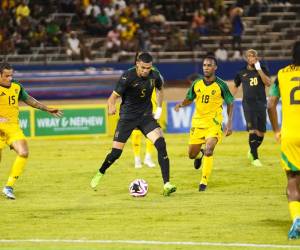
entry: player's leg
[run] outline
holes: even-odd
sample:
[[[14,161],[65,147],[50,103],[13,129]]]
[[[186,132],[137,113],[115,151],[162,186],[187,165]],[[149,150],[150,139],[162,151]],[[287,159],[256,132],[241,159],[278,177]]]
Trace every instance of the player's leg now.
[[[17,156],[11,168],[9,176],[6,185],[3,190],[3,192],[7,198],[11,199],[15,199],[15,196],[13,192],[13,187],[16,181],[22,173],[24,169],[27,162],[28,156],[29,154],[28,145],[25,139],[21,139],[23,140],[18,140],[13,142],[10,146],[17,154]]]
[[[132,132],[131,137],[132,147],[134,154],[135,168],[140,168],[142,167],[141,156],[140,158],[141,144],[141,140],[142,134],[140,130],[136,129],[135,128]]]
[[[90,186],[95,189],[98,184],[108,168],[121,156],[123,148],[124,148],[126,142],[133,130],[136,126],[136,124],[119,120],[115,133],[111,151],[106,157],[101,166],[96,174],[92,179],[90,183]]]
[[[19,177],[23,171],[26,164],[29,152],[28,147],[28,145],[24,134],[21,128],[16,124],[11,124],[10,126],[5,129],[6,142],[10,147],[12,149],[17,153],[17,156],[11,168],[11,169],[6,185],[3,190],[3,192],[6,196],[6,197],[11,199],[15,199],[15,196],[13,192],[13,187],[16,181]]]
[[[199,169],[201,167],[203,155],[204,155],[204,149],[202,149],[202,144],[206,143],[205,142],[205,138],[204,133],[205,129],[193,128],[191,128],[190,132],[189,143],[189,147],[188,154],[190,159],[194,159],[194,167],[195,169]]]
[[[253,135],[255,143],[254,147],[256,150],[257,157],[252,163],[252,165],[257,166],[262,166],[262,164],[259,159],[258,150],[259,147],[262,143],[264,138],[264,134],[266,130],[266,111],[264,110],[257,112],[256,120],[254,126],[255,130],[254,131],[254,137]]]
[[[213,153],[216,145],[218,141],[218,138],[214,137],[211,137],[206,139],[206,143],[203,160],[202,174],[200,183],[199,187],[199,191],[205,191],[208,183],[209,178],[211,174],[213,165]]]
[[[176,186],[172,185],[169,181],[170,175],[169,159],[168,157],[165,139],[164,139],[162,131],[159,125],[155,119],[151,116],[144,119],[142,123],[141,123],[139,127],[143,133],[148,138],[152,141],[154,145],[157,150],[158,157],[158,161],[160,166],[163,180],[164,184],[164,195],[168,197],[171,193],[176,191]]]
[[[244,114],[246,121],[247,127],[248,133],[249,131],[248,142],[249,144],[248,159],[252,162],[250,163],[256,166],[260,166],[261,164],[259,160],[258,161],[257,142],[256,130],[257,126],[257,113],[251,110],[244,110]]]
[[[155,167],[155,163],[153,162],[152,157],[154,146],[152,142],[148,139],[146,139],[146,151],[144,160],[144,164],[149,167]]]
[[[300,238],[300,191],[299,187],[300,183],[300,138],[297,138],[297,134],[295,136],[287,138],[283,137],[281,139],[281,164],[287,175],[287,189],[286,191],[288,199],[289,205],[289,211],[293,222],[290,230],[288,234],[288,239],[296,239]]]
[[[300,192],[299,188],[300,182],[300,172],[298,171],[294,172],[290,171],[287,171],[287,177],[288,181],[287,185],[287,189],[288,205],[291,218],[293,222],[288,234],[288,238],[291,239],[296,239],[300,238]]]

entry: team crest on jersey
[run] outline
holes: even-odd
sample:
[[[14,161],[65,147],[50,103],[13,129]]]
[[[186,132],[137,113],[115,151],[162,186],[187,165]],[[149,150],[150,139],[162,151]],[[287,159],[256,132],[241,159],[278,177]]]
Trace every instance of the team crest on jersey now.
[[[152,87],[155,85],[155,79],[150,79],[150,83]]]
[[[211,94],[214,95],[216,92],[216,90],[212,90]]]
[[[18,94],[18,89],[15,89],[15,94]]]

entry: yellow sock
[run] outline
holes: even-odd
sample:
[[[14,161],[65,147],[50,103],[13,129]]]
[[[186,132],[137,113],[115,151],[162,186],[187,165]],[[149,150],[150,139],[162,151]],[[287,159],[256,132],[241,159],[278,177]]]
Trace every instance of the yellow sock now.
[[[152,142],[148,139],[146,141],[146,154],[152,155],[154,146]]]
[[[140,157],[141,145],[141,135],[142,135],[140,131],[138,130],[133,130],[131,137],[132,136],[131,142],[132,140],[132,146],[135,158],[136,157]]]
[[[213,163],[213,156],[208,156],[210,157],[204,156],[203,158],[203,162],[202,173],[201,182],[199,183],[207,185],[209,177],[210,177],[212,169]]]
[[[24,168],[27,161],[27,158],[22,157],[18,156],[17,157],[12,167],[8,180],[6,184],[6,186],[8,186],[12,187],[18,178],[21,174]]]
[[[300,217],[300,202],[298,201],[292,201],[288,203],[290,215],[293,221],[294,221],[294,219],[298,217],[299,219]]]

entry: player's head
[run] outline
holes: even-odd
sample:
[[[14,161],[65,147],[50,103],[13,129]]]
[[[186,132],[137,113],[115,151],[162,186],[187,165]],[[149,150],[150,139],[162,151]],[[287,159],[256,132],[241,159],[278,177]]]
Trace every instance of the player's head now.
[[[296,41],[298,42],[294,42],[296,43],[294,44],[292,53],[293,59],[293,64],[297,66],[300,66],[300,41]]]
[[[147,77],[149,74],[152,68],[152,63],[153,59],[150,53],[146,52],[141,52],[143,53],[138,53],[136,57],[136,67],[138,76],[143,77]]]
[[[1,63],[0,64],[0,84],[8,85],[9,86],[11,82],[13,74],[13,70],[12,66],[9,63],[3,62]]]
[[[204,57],[203,62],[203,72],[204,76],[209,78],[210,77],[214,76],[217,69],[217,61],[215,57],[211,55],[208,55]]]
[[[247,65],[253,66],[255,66],[253,65],[257,62],[258,58],[258,54],[257,51],[253,49],[248,49],[250,50],[247,50],[245,54],[247,63],[249,64]]]

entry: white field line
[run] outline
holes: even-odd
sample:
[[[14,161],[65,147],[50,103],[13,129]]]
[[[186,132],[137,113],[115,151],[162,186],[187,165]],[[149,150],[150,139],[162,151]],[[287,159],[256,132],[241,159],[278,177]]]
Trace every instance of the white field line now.
[[[24,240],[18,239],[0,239],[0,244],[3,243],[69,243],[74,244],[78,243],[83,244],[116,244],[149,245],[173,245],[196,246],[206,246],[229,247],[239,247],[244,248],[242,247],[257,248],[284,248],[282,249],[289,248],[296,248],[300,249],[300,245],[287,245],[267,244],[263,244],[241,243],[234,243],[212,242],[177,242],[157,241],[135,240],[90,240],[80,239],[76,240],[68,239],[70,240],[64,239],[22,239]]]

